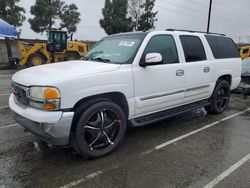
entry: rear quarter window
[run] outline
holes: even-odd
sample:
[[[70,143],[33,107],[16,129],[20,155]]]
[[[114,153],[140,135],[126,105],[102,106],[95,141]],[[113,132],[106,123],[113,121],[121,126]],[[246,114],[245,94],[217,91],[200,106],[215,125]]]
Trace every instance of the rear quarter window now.
[[[213,55],[215,59],[233,58],[239,58],[239,52],[235,44],[232,39],[231,39],[227,37],[215,36],[209,35],[205,35],[206,38],[212,51]]]

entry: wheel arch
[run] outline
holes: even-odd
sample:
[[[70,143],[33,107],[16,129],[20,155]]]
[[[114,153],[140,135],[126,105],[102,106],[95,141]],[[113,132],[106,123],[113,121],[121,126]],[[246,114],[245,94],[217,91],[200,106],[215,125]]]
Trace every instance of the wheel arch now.
[[[227,81],[231,87],[232,81],[232,75],[228,74],[224,74],[226,75],[223,75],[218,78],[216,83],[217,83],[221,80]]]
[[[90,96],[81,99],[77,102],[76,102],[72,110],[75,111],[83,105],[85,104],[84,108],[87,108],[95,103],[100,101],[107,100],[111,101],[118,105],[124,110],[127,119],[129,115],[129,107],[128,102],[125,95],[123,93],[119,92],[109,92],[107,93],[106,93]],[[79,115],[75,114],[72,122],[71,129],[71,133],[73,133],[75,129],[75,127],[79,117]]]

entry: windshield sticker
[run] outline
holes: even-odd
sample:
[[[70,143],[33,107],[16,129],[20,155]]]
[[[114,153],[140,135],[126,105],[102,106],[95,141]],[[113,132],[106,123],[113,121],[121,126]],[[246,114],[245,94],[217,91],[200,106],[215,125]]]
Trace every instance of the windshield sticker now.
[[[128,41],[121,41],[119,44],[119,46],[132,47],[135,43],[136,42]]]

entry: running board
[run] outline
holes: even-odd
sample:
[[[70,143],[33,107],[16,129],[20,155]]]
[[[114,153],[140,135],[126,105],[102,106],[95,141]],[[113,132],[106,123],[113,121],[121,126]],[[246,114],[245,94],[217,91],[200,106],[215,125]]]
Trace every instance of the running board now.
[[[185,105],[171,109],[166,110],[148,115],[140,117],[130,120],[130,123],[132,127],[138,127],[164,120],[175,116],[181,114],[204,107],[204,106],[208,106],[210,104],[208,99]]]

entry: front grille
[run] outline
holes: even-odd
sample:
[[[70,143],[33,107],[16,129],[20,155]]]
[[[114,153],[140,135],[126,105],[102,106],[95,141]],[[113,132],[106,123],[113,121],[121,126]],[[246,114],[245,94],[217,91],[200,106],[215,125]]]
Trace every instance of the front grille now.
[[[20,85],[16,83],[12,83],[12,91],[15,97],[15,101],[25,106],[28,106],[28,88],[24,86]]]

